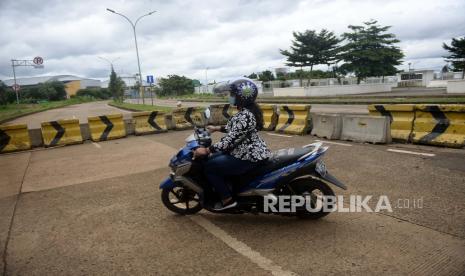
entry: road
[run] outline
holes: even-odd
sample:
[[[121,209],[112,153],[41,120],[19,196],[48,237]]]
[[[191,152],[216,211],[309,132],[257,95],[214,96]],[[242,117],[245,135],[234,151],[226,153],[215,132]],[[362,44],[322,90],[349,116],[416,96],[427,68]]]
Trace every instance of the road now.
[[[116,108],[107,105],[107,101],[99,101],[97,102],[93,102],[74,105],[64,107],[50,110],[29,115],[15,119],[4,124],[28,124],[29,128],[40,128],[41,122],[52,121],[60,119],[79,119],[81,123],[86,123],[88,117],[92,116],[96,116],[106,114],[122,113],[124,114],[129,112]]]
[[[335,189],[338,195],[371,195],[375,198],[386,194],[393,205],[393,212],[369,213],[334,213],[316,222],[272,215],[216,215],[203,211],[197,215],[185,217],[172,214],[162,205],[158,185],[169,173],[168,160],[182,145],[191,130],[143,136],[134,136],[118,140],[0,155],[0,210],[0,249],[9,241],[5,257],[7,275],[61,275],[144,274],[177,275],[181,274],[228,275],[311,275],[344,274],[369,275],[464,275],[465,265],[465,150],[400,144],[382,145],[361,144],[337,141],[326,141],[330,148],[325,158],[328,169],[350,188],[346,191]],[[277,136],[273,133],[261,133],[271,149],[300,146],[316,141],[312,136]],[[427,156],[388,151],[392,149],[431,154]]]

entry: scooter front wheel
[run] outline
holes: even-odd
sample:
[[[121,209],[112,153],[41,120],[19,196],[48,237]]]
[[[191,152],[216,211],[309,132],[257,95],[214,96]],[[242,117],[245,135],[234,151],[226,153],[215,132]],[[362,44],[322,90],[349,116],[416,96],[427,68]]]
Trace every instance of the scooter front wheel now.
[[[171,211],[181,215],[187,215],[194,214],[198,212],[203,208],[200,202],[200,198],[198,194],[194,191],[188,188],[184,187],[177,187],[163,189],[161,194],[161,198],[164,205]]]

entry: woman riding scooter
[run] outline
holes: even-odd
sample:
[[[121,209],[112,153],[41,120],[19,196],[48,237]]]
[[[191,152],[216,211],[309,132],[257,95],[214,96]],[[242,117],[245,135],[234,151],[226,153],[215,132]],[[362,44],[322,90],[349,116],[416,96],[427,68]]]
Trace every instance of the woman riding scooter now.
[[[271,154],[264,141],[257,133],[263,128],[263,118],[262,113],[255,101],[258,93],[257,87],[252,80],[245,78],[241,78],[228,83],[227,88],[230,94],[229,102],[233,106],[237,106],[239,112],[230,118],[225,127],[215,126],[208,126],[207,129],[211,132],[219,131],[227,133],[218,143],[214,144],[207,148],[199,148],[194,151],[194,158],[211,155],[204,166],[206,177],[215,190],[221,197],[222,201],[217,203],[213,209],[219,211],[235,207],[237,203],[233,198],[227,182],[230,177],[244,174],[269,158]]]

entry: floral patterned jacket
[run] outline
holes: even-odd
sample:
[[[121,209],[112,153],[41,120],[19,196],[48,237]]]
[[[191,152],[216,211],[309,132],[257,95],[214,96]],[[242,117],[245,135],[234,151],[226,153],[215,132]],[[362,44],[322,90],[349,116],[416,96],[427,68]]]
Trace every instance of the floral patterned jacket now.
[[[271,153],[263,139],[258,135],[258,131],[256,129],[256,119],[252,112],[244,108],[228,120],[226,127],[222,128],[223,131],[228,133],[218,142],[210,146],[210,151],[215,152],[220,151],[224,153],[227,153],[239,159],[256,162],[268,159],[271,155]]]

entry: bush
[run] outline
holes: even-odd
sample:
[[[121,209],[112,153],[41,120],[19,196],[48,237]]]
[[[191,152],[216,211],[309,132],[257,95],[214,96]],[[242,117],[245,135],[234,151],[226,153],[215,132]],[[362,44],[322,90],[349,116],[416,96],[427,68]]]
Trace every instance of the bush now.
[[[16,93],[11,89],[7,87],[4,83],[0,81],[0,105],[4,105],[15,102],[16,100]]]
[[[51,82],[47,82],[39,84],[38,89],[36,96],[37,95],[45,98],[39,98],[42,99],[46,99],[50,101],[57,101],[66,99],[67,93],[66,95],[65,87],[63,83],[58,81],[53,81]]]
[[[104,88],[88,88],[84,89],[80,89],[76,94],[76,96],[81,97],[87,96],[90,97],[97,99],[109,99],[111,96],[108,89]]]
[[[39,90],[39,87],[30,87],[22,90],[21,95],[21,100],[24,101],[39,100],[48,99],[47,95],[43,93],[43,90]]]

